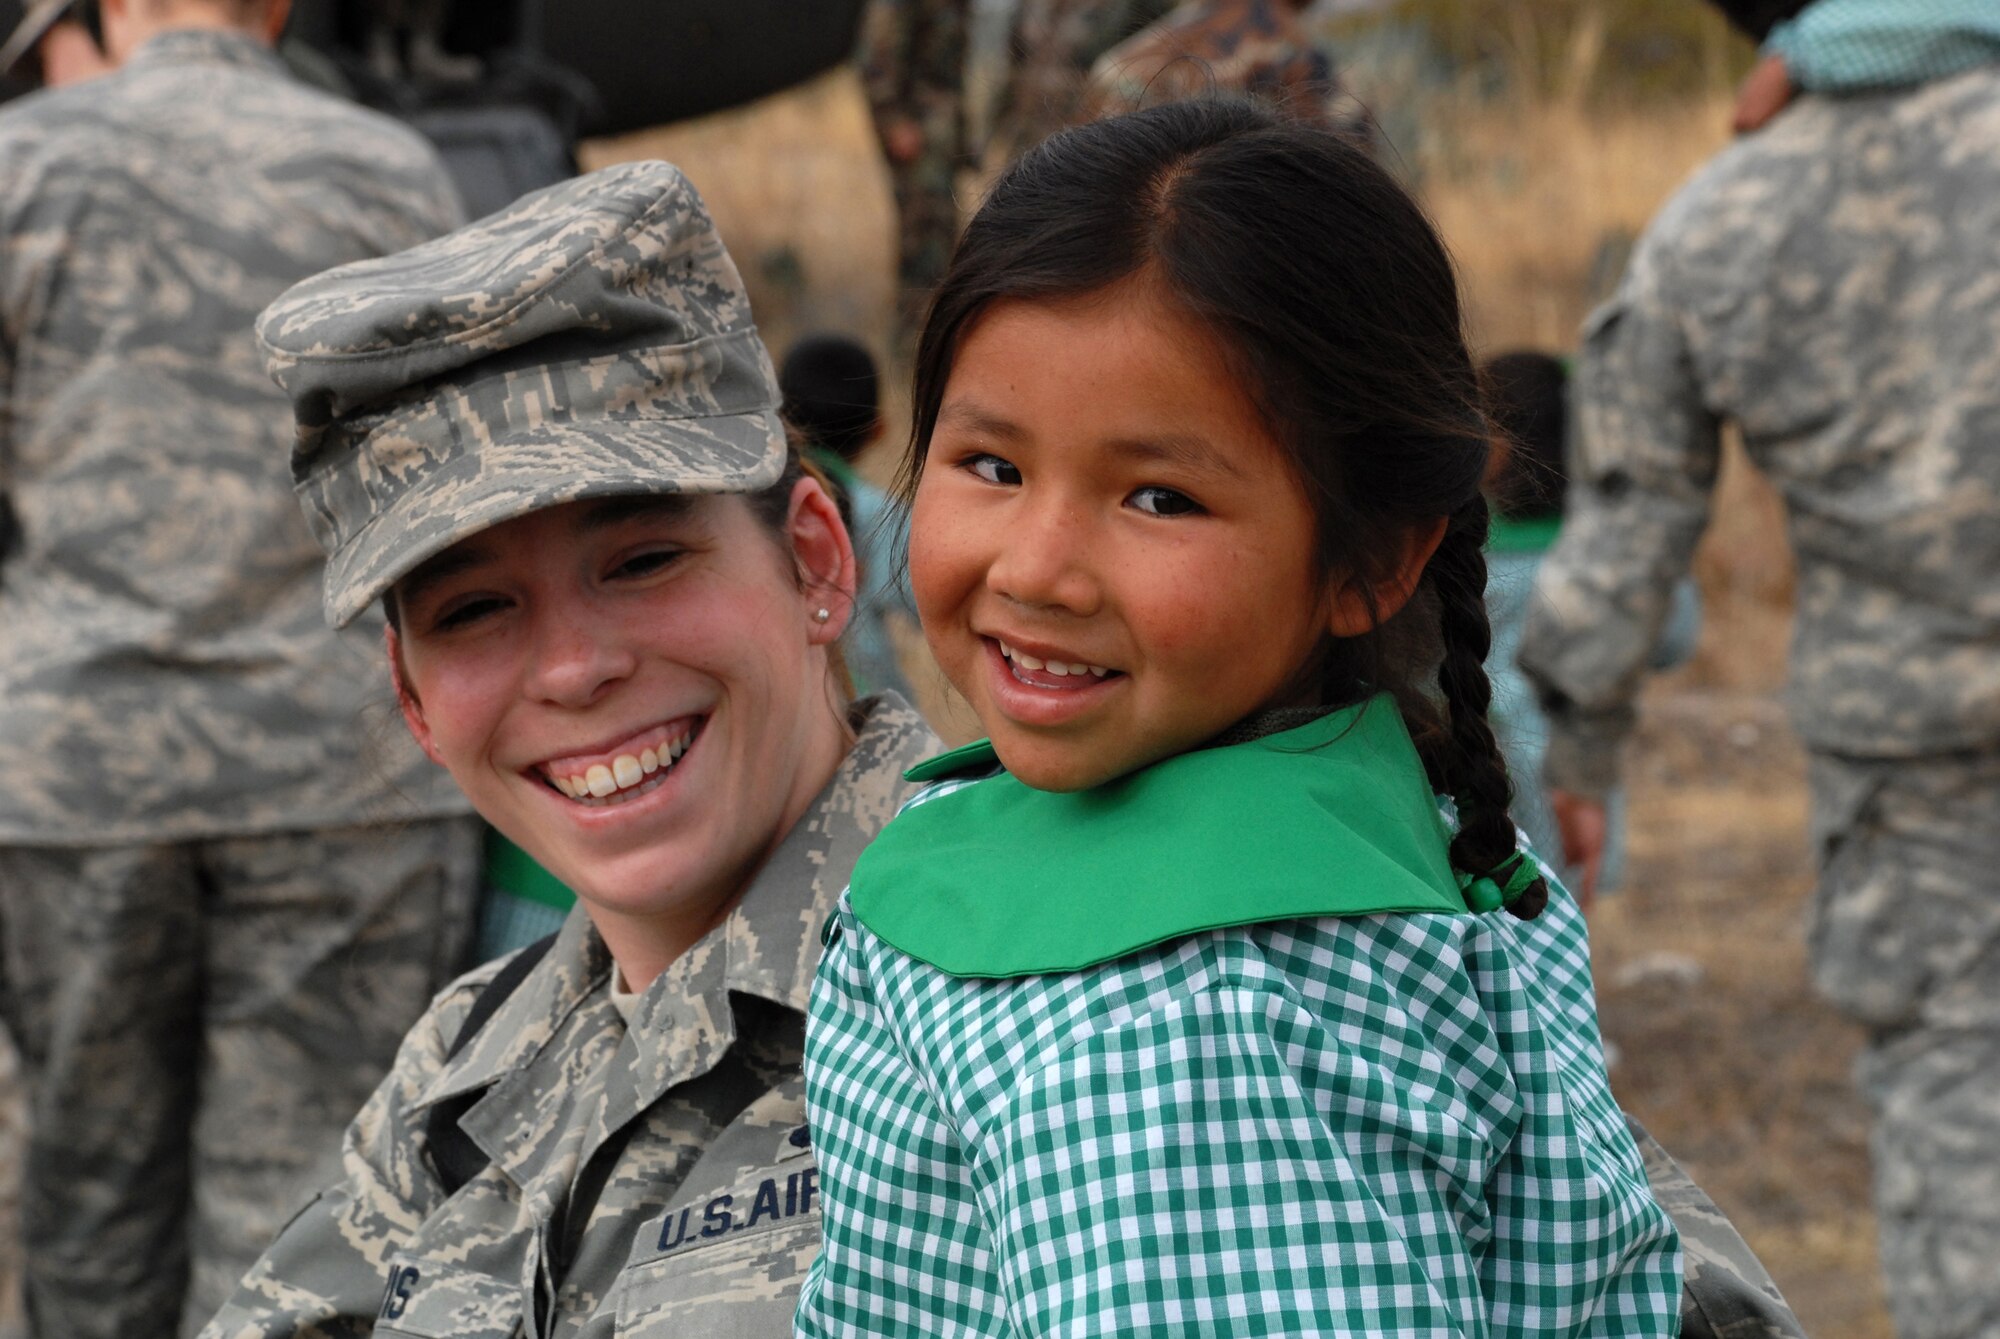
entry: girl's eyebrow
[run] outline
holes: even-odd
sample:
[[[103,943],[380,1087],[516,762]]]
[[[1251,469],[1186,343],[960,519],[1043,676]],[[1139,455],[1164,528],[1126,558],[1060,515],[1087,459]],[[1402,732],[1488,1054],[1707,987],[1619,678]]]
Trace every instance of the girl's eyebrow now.
[[[1183,433],[1168,433],[1144,438],[1116,439],[1106,444],[1112,451],[1124,457],[1144,463],[1168,464],[1199,473],[1243,479],[1243,473],[1227,454],[1202,437]]]
[[[1019,426],[976,404],[958,399],[944,405],[938,413],[937,426],[950,426],[990,436],[1016,441],[1026,435]]]

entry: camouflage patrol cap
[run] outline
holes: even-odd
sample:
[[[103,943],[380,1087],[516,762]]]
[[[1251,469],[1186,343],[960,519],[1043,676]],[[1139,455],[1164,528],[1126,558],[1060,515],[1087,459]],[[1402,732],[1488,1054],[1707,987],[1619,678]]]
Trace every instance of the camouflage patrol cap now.
[[[618,165],[538,192],[483,220],[397,255],[350,264],[298,284],[263,313],[257,328],[269,370],[293,401],[298,430],[292,458],[295,489],[328,559],[324,598],[328,621],[344,626],[415,566],[477,531],[551,505],[610,494],[755,492],[779,479],[787,453],[771,362],[754,326],[742,281],[693,185],[671,164]]]

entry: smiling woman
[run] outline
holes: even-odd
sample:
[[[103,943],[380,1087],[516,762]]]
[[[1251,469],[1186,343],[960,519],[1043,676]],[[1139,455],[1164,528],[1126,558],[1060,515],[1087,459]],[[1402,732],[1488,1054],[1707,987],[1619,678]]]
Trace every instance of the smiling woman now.
[[[301,284],[265,314],[259,334],[301,421],[294,466],[308,514],[328,551],[327,614],[341,623],[382,599],[398,696],[412,734],[492,824],[579,895],[579,907],[553,941],[464,978],[439,998],[348,1135],[343,1177],[293,1222],[206,1333],[213,1335],[384,1334],[479,1336],[783,1333],[818,1238],[815,1156],[802,1111],[803,1014],[823,924],[856,859],[910,788],[901,772],[937,746],[912,710],[892,696],[849,703],[835,645],[854,603],[855,555],[832,497],[789,448],[775,413],[776,387],[736,272],[690,185],[666,164],[634,164],[564,184],[435,243]]]

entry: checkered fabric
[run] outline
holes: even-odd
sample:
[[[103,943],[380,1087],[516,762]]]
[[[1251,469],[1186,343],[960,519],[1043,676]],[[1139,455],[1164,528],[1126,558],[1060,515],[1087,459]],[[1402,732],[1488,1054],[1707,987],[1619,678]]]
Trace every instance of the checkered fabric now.
[[[1991,0],[1818,0],[1793,19],[1773,28],[1765,49],[1783,56],[1793,80],[1802,90],[1830,94],[1912,86],[1948,77],[1980,65],[2000,62],[2000,5]]]
[[[814,991],[807,1054],[808,1095],[824,1193],[824,1248],[800,1300],[799,1335],[1067,1335],[1670,1336],[1679,1330],[1680,1249],[1606,1084],[1581,915],[1560,891],[1542,917],[1403,915],[1287,921],[1202,933],[1074,973],[990,981],[951,977],[875,938],[842,901]]]

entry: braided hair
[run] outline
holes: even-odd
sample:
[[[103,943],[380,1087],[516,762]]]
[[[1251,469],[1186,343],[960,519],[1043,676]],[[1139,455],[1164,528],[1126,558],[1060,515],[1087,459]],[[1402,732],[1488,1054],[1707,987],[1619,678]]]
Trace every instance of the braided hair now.
[[[1450,259],[1422,209],[1356,142],[1330,130],[1286,121],[1247,100],[1212,98],[1158,106],[1062,132],[1029,151],[997,182],[967,228],[933,300],[917,351],[904,495],[914,494],[960,340],[993,301],[1055,299],[1096,292],[1144,272],[1172,302],[1209,329],[1304,485],[1315,512],[1315,560],[1324,580],[1371,593],[1389,581],[1408,535],[1445,520],[1443,536],[1410,600],[1363,637],[1326,638],[1302,673],[1314,701],[1337,706],[1392,692],[1408,722],[1434,789],[1453,797],[1459,824],[1449,855],[1461,874],[1506,883],[1517,853],[1508,776],[1486,715],[1492,694],[1483,665],[1492,640],[1484,603],[1487,512],[1480,490],[1491,443]],[[1508,906],[1525,919],[1540,912],[1547,890],[1538,880]]]

